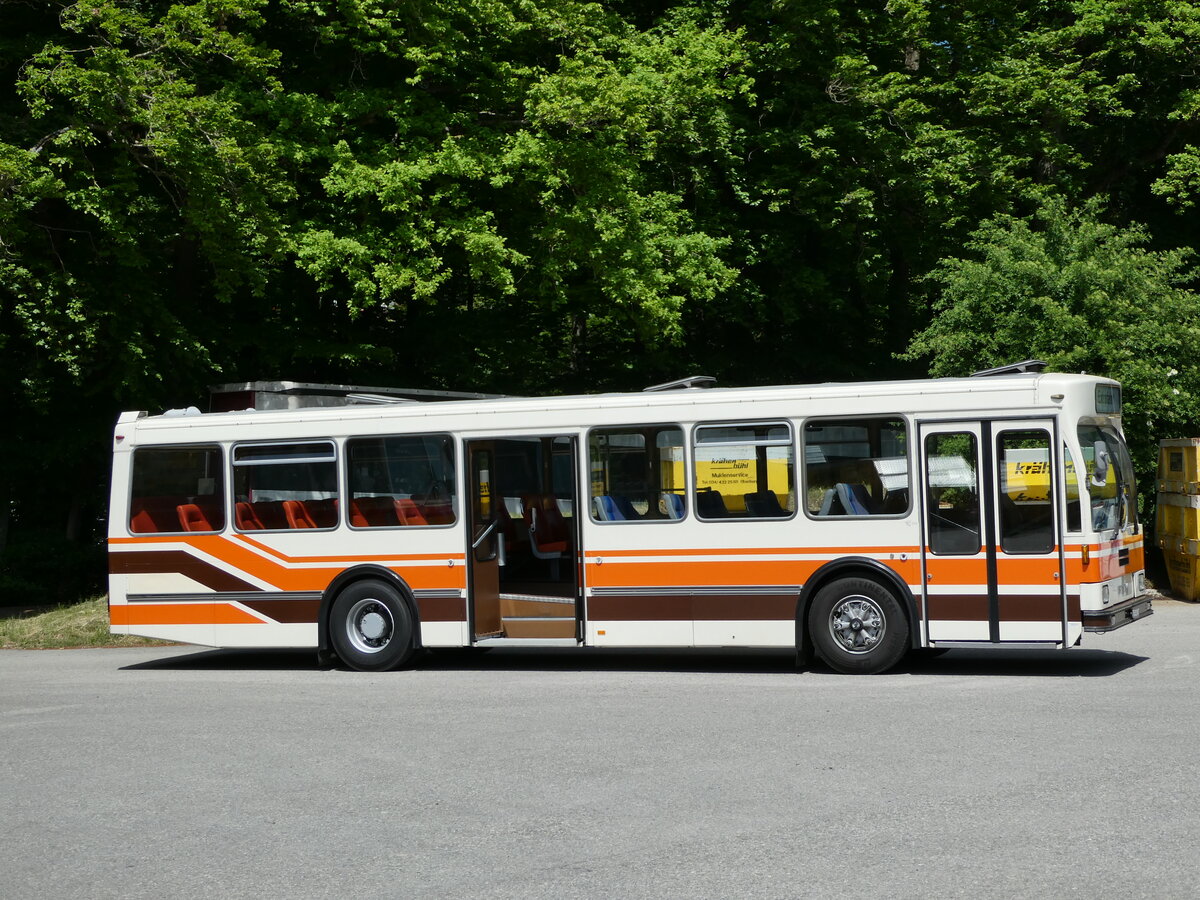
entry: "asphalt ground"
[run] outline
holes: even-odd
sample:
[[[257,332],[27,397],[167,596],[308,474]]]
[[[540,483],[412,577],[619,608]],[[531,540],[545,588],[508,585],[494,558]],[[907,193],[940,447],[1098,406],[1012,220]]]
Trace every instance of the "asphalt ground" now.
[[[791,654],[771,652],[488,651],[429,654],[413,671],[377,674],[319,670],[311,653],[218,652],[186,648],[0,652],[0,898],[269,897],[715,897],[1196,897],[1200,889],[1200,607],[1165,601],[1153,616],[1071,651],[955,651],[870,678],[795,671]]]

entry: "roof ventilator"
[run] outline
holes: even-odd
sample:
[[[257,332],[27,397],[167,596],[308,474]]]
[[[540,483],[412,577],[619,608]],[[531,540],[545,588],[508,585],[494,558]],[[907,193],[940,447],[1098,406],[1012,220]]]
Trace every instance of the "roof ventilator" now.
[[[1043,372],[1049,364],[1044,361],[1031,359],[1020,362],[994,368],[979,371],[972,373],[971,377],[984,377],[1023,374],[1037,374]]]
[[[673,381],[644,388],[642,392],[658,392],[689,389],[705,389],[715,387],[717,379],[712,376],[699,375],[680,379]]]

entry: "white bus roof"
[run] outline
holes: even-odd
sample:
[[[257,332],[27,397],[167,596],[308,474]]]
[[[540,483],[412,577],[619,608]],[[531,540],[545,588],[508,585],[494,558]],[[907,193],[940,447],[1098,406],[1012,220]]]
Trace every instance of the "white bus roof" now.
[[[196,427],[212,433],[228,425],[231,439],[243,439],[252,426],[285,426],[297,434],[329,430],[330,422],[340,422],[337,432],[364,433],[381,428],[377,423],[430,420],[430,428],[479,431],[501,427],[509,431],[550,430],[627,422],[634,412],[637,419],[655,418],[651,410],[661,411],[661,419],[722,419],[790,417],[815,415],[851,417],[872,414],[947,414],[985,410],[1053,410],[1068,397],[1086,405],[1091,385],[1117,383],[1097,376],[1050,373],[1029,373],[982,377],[721,388],[717,387],[532,397],[498,397],[481,400],[462,399],[426,402],[203,413],[194,409],[149,416],[144,412],[124,412],[119,422],[158,432],[181,431],[178,435],[160,434],[163,440],[196,440]],[[797,412],[796,403],[806,403],[805,409]]]

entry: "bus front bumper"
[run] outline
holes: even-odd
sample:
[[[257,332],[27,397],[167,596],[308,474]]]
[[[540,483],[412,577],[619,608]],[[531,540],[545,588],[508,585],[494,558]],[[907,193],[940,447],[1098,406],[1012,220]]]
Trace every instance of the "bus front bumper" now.
[[[1132,622],[1153,615],[1151,598],[1145,595],[1128,599],[1105,610],[1082,610],[1082,621],[1085,632],[1108,632],[1124,626]]]

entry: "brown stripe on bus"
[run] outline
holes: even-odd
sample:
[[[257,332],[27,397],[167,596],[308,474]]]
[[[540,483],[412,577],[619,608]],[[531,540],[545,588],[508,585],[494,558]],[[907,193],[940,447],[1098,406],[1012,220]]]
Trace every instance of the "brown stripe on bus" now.
[[[109,553],[109,574],[136,574],[163,573],[180,574],[216,591],[262,591],[259,587],[242,580],[207,562],[196,558],[184,551],[143,551]]]
[[[797,595],[793,593],[773,594],[739,594],[732,590],[729,594],[713,595],[645,594],[592,596],[588,602],[588,617],[593,620],[648,621],[707,621],[740,620],[773,621],[795,619]]]
[[[240,603],[277,622],[290,624],[317,623],[320,606],[320,596],[314,598],[296,599],[272,599],[265,597],[261,599],[238,598]]]
[[[1058,594],[1032,595],[1003,595],[999,597],[1001,622],[1057,622],[1062,620],[1062,599]],[[930,621],[989,621],[989,599],[987,595],[939,595],[928,597]],[[1073,621],[1078,621],[1080,610],[1079,595],[1068,595],[1068,616]]]
[[[466,603],[461,597],[425,597],[418,594],[416,598],[419,619],[423,622],[467,622]]]
[[[1062,621],[1062,597],[1056,595],[1000,595],[1000,600],[1001,621]],[[1074,621],[1078,621],[1080,612],[1079,597],[1068,595],[1068,616]]]

